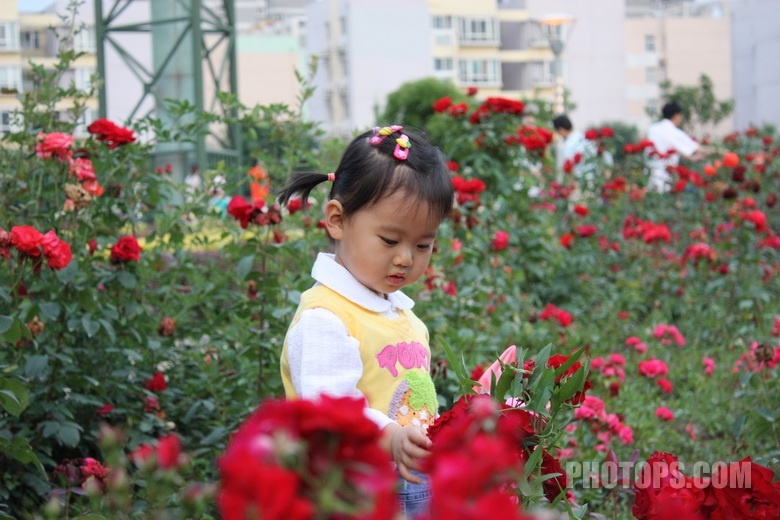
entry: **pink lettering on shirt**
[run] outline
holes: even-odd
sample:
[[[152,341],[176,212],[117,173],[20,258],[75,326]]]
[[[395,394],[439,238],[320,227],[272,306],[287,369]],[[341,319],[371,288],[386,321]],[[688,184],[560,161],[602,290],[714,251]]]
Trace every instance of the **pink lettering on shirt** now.
[[[427,349],[423,345],[413,340],[411,343],[401,342],[395,345],[389,345],[383,348],[381,352],[376,356],[380,367],[388,369],[393,377],[398,377],[398,370],[396,366],[399,362],[404,369],[421,368],[430,370],[430,355]]]

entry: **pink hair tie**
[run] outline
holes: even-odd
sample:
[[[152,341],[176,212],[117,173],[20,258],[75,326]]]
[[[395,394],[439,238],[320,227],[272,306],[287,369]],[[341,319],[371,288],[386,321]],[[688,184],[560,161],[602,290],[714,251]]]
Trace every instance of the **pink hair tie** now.
[[[334,182],[335,180],[335,173],[333,172],[331,172],[327,174],[327,180],[331,182]]]

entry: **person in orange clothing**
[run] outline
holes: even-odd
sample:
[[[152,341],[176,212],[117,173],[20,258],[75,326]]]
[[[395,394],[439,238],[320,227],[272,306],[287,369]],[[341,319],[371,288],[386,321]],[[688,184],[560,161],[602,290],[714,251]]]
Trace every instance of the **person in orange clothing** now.
[[[250,180],[250,196],[253,202],[264,199],[269,193],[268,175],[264,168],[259,163],[257,159],[252,160],[252,168],[248,171],[248,175],[254,180]]]

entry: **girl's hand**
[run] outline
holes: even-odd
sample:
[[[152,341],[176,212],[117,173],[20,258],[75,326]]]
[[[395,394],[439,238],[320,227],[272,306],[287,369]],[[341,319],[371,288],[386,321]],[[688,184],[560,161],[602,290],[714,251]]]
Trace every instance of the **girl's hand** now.
[[[411,470],[420,470],[419,459],[427,457],[430,453],[428,450],[432,443],[425,433],[422,428],[412,426],[402,427],[396,424],[390,424],[385,429],[382,437],[389,440],[389,450],[401,476],[406,480],[415,484],[419,484],[423,481],[411,473]]]

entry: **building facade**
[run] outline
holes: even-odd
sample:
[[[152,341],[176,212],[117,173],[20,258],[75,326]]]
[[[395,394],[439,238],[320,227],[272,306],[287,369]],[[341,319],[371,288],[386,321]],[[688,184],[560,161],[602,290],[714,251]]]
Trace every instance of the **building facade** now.
[[[15,113],[21,106],[19,96],[39,87],[31,63],[42,66],[47,71],[54,71],[59,50],[63,44],[81,55],[59,75],[59,85],[63,88],[73,87],[86,93],[85,108],[79,115],[71,112],[72,100],[65,98],[55,108],[55,118],[77,122],[75,133],[81,136],[86,135],[86,128],[97,116],[98,103],[96,96],[90,94],[96,69],[96,49],[94,28],[89,24],[75,29],[63,23],[55,9],[41,13],[19,12],[17,0],[0,0],[0,134],[14,130],[20,123]]]

